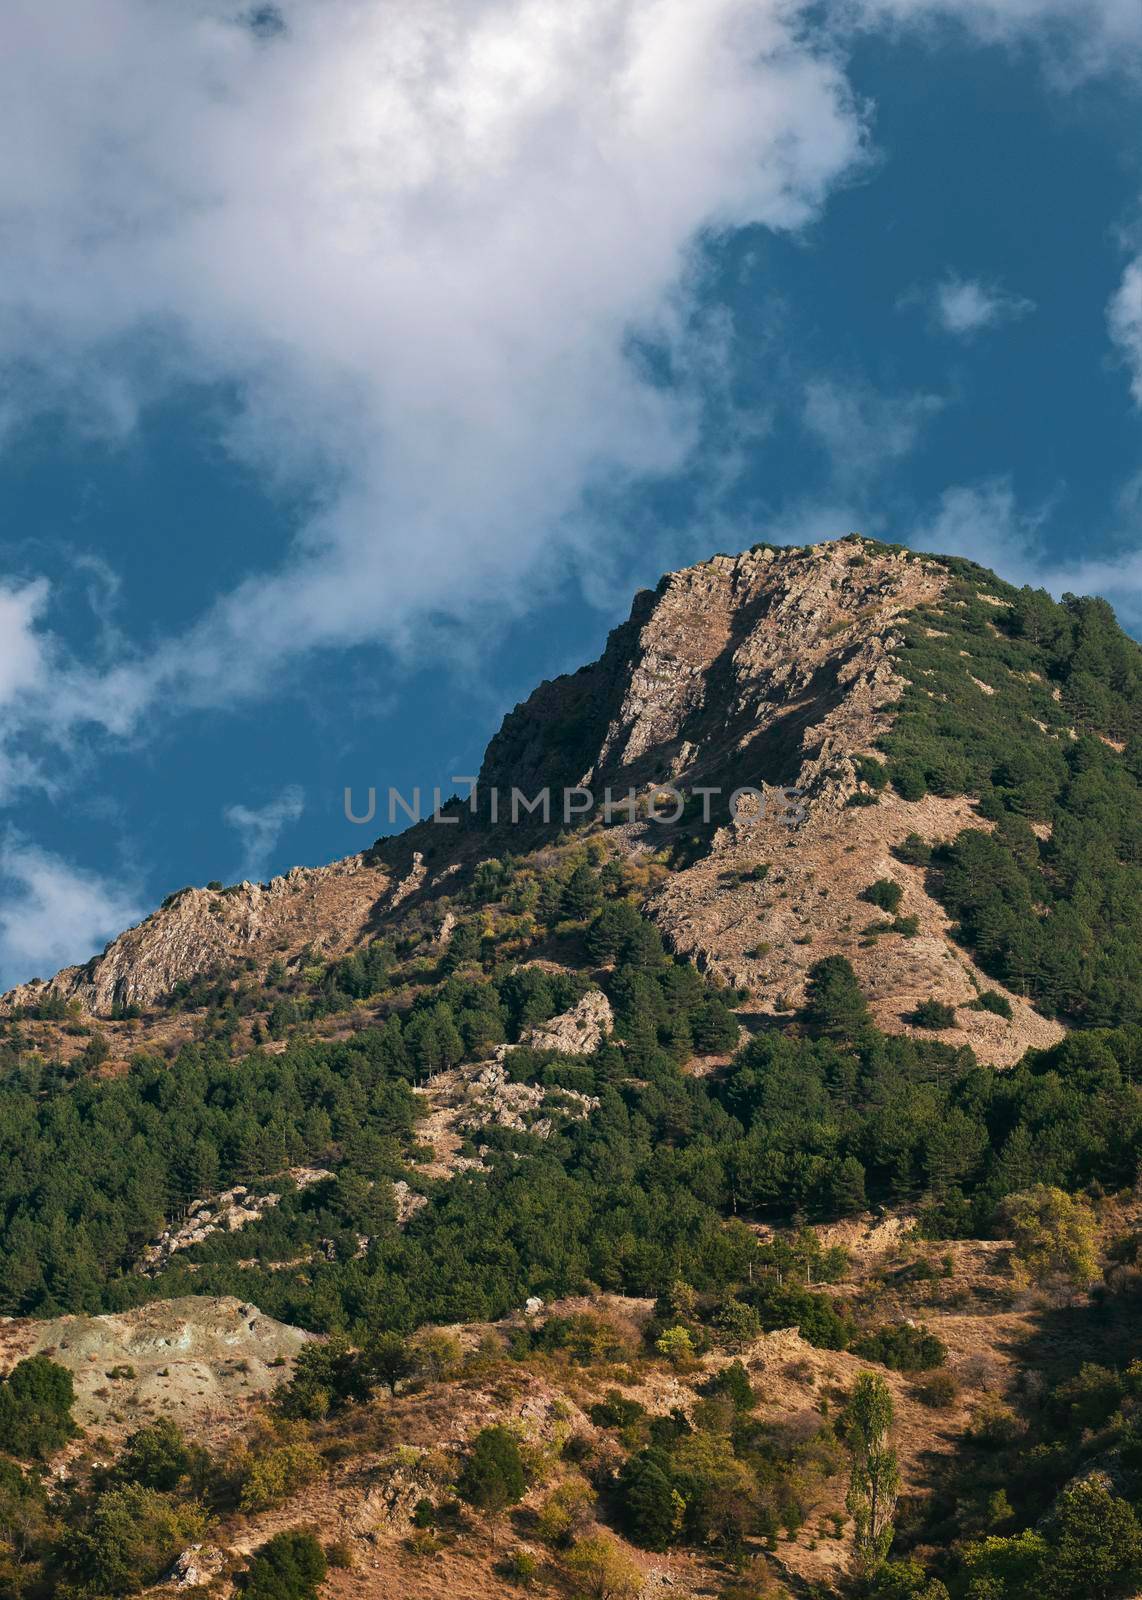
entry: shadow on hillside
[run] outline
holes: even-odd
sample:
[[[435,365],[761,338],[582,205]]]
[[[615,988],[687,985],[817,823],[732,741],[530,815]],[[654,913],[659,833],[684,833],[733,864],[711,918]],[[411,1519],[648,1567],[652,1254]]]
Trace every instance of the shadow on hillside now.
[[[1033,1313],[1030,1327],[1007,1340],[998,1341],[993,1348],[1011,1360],[1015,1380],[996,1396],[1034,1429],[1044,1397],[1078,1375],[1084,1364],[1122,1369],[1138,1351],[1139,1297],[1129,1293],[1108,1293],[1100,1288],[1089,1299],[1043,1305]],[[981,1480],[1001,1487],[1005,1464],[1021,1446],[1015,1440],[998,1449],[960,1439],[951,1455],[925,1450],[916,1455],[916,1495],[907,1509],[902,1505],[901,1524],[911,1524],[900,1543],[905,1549],[914,1543],[944,1545],[962,1533],[959,1522],[963,1506]],[[1029,1373],[1035,1376],[1031,1383],[1017,1381]],[[976,1534],[989,1531],[977,1526]]]

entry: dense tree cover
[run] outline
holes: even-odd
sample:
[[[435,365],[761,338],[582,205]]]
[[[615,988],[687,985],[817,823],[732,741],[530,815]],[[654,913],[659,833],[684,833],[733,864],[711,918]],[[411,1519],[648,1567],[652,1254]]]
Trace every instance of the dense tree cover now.
[[[976,1066],[969,1053],[937,1043],[884,1036],[866,1028],[854,1042],[761,1035],[742,1050],[716,1093],[747,1131],[733,1153],[734,1199],[753,1210],[796,1204],[819,1213],[844,1209],[845,1186],[863,1184],[866,1193],[885,1198],[933,1194],[948,1237],[990,1219],[1001,1196],[1039,1180],[1072,1190],[1096,1180],[1113,1187],[1133,1182],[1140,1135],[1138,1080],[1142,1065],[1142,1030],[1074,1035],[1051,1051],[1032,1055],[1003,1076]],[[971,1218],[955,1227],[952,1217],[966,1210]]]
[[[899,659],[909,684],[892,730],[882,741],[892,782],[903,796],[973,794],[996,831],[970,829],[931,855],[931,887],[959,923],[962,937],[988,972],[1046,1009],[1091,1027],[1142,1020],[1142,650],[1120,630],[1106,602],[1068,596],[1058,605],[1042,591],[1015,590],[968,564],[960,564],[958,579],[937,609],[917,615],[907,628]]]
[[[32,1058],[11,1069],[0,1092],[0,1310],[41,1315],[130,1304],[149,1294],[204,1287],[206,1277],[190,1283],[181,1263],[153,1284],[130,1274],[141,1247],[190,1201],[239,1181],[284,1193],[282,1204],[240,1235],[218,1233],[195,1253],[217,1269],[208,1281],[235,1283],[234,1262],[251,1256],[270,1261],[317,1249],[338,1264],[356,1257],[363,1229],[375,1242],[375,1262],[396,1275],[409,1248],[397,1233],[390,1180],[400,1175],[414,1135],[418,1104],[411,1087],[463,1059],[475,1060],[573,1005],[591,984],[580,972],[528,966],[483,973],[447,961],[448,975],[420,986],[399,1006],[382,1007],[380,1023],[336,1044],[294,1035],[281,1055],[254,1053],[235,1061],[221,1035],[183,1048],[172,1062],[141,1056],[122,1079],[72,1078]],[[599,905],[608,876],[580,865],[531,880],[527,891],[550,898],[550,916],[562,917],[567,886],[574,882],[574,908],[590,915],[580,934],[614,943],[604,981],[628,1041],[623,1051],[607,1047],[588,1060],[521,1048],[510,1060],[511,1076],[547,1084],[557,1114],[561,1087],[596,1094],[631,1077],[678,1086],[678,1063],[694,1052],[732,1049],[739,1029],[726,1001],[693,968],[667,957],[657,932],[622,899]],[[455,1306],[509,1310],[512,1285],[539,1271],[526,1248],[513,1274],[499,1270],[500,1244],[478,1286],[457,1287]],[[451,1255],[459,1234],[491,1226],[487,1208],[498,1203],[494,1191],[457,1186],[442,1198]],[[326,1273],[321,1284],[292,1305],[311,1324],[337,1327],[347,1313],[330,1303]],[[337,1178],[297,1194],[285,1171],[296,1164],[333,1166]],[[422,1293],[409,1306],[402,1295],[390,1326],[407,1327],[429,1313]],[[564,1261],[564,1279],[579,1283],[588,1265],[583,1249]],[[538,1141],[503,1134],[498,1148],[529,1155]],[[493,892],[514,893],[515,875],[499,873]],[[371,971],[391,971],[388,946]],[[337,963],[338,985],[356,981]],[[538,1253],[545,1259],[558,1252],[554,1240]],[[355,1293],[353,1317],[365,1314]],[[588,894],[582,867],[595,886]]]
[[[403,1062],[393,1064],[389,1038],[383,1029],[363,1033],[345,1044],[295,1043],[282,1056],[253,1055],[235,1063],[220,1043],[187,1046],[172,1063],[140,1058],[126,1076],[109,1082],[88,1078],[67,1086],[33,1062],[10,1077],[0,1094],[0,1253],[3,1311],[17,1314],[94,1310],[104,1304],[106,1285],[134,1262],[141,1247],[191,1200],[236,1182],[281,1174],[289,1165],[341,1154],[351,1172],[373,1181],[399,1170],[399,1146],[414,1124],[414,1103]],[[344,1233],[357,1220],[346,1215],[349,1193],[330,1186],[296,1208]]]
[[[888,1200],[928,1195],[925,1223],[937,1237],[994,1230],[1000,1201],[1042,1179],[1064,1189],[1129,1184],[1137,1167],[1142,1114],[1137,1079],[1142,1057],[1142,1032],[1129,1029],[1077,1036],[1002,1076],[974,1066],[966,1053],[938,1044],[862,1032],[858,1042],[763,1035],[747,1044],[715,1091],[679,1075],[607,1083],[608,1049],[593,1062],[602,1104],[587,1122],[567,1125],[545,1144],[516,1136],[485,1177],[463,1176],[439,1188],[403,1231],[392,1228],[376,1237],[365,1258],[328,1262],[301,1279],[208,1266],[200,1275],[214,1290],[243,1293],[279,1315],[318,1326],[407,1331],[423,1320],[446,1322],[503,1315],[534,1293],[549,1297],[593,1284],[637,1294],[659,1294],[681,1278],[714,1295],[747,1277],[750,1260],[759,1268],[753,1284],[738,1292],[769,1327],[800,1323],[817,1342],[842,1348],[851,1333],[834,1307],[724,1220],[728,1213],[782,1216],[797,1206],[818,1217],[862,1210],[870,1197]],[[291,1213],[284,1205],[268,1226],[285,1228]]]
[[[1136,1028],[1080,1033],[1002,1076],[976,1067],[968,1050],[877,1033],[847,962],[833,957],[814,970],[803,1030],[755,1036],[716,1081],[684,1077],[678,1069],[708,1018],[729,1010],[692,968],[668,959],[652,931],[603,975],[626,1041],[578,1058],[521,1050],[512,1072],[600,1097],[589,1120],[558,1119],[551,1139],[486,1129],[488,1171],[443,1182],[416,1179],[431,1203],[398,1229],[389,1181],[401,1175],[415,1134],[419,1022],[483,1040],[471,1019],[492,1016],[514,1037],[582,991],[577,977],[527,968],[492,979],[458,972],[421,992],[410,1007],[340,1043],[293,1039],[283,1054],[232,1061],[219,1041],[187,1047],[170,1065],[142,1059],[122,1079],[61,1084],[31,1066],[15,1074],[0,1097],[0,1256],[5,1312],[119,1309],[147,1297],[189,1292],[237,1293],[283,1319],[363,1336],[504,1315],[534,1293],[547,1297],[595,1286],[654,1296],[684,1278],[704,1294],[722,1294],[759,1269],[739,1298],[768,1327],[800,1322],[815,1341],[841,1349],[856,1333],[830,1301],[784,1275],[751,1236],[725,1225],[729,1214],[835,1216],[862,1210],[870,1200],[925,1197],[929,1231],[947,1236],[994,1228],[1001,1199],[1039,1181],[1066,1190],[1132,1182],[1140,1152],[1142,1033]],[[239,1179],[274,1185],[283,1200],[240,1234],[218,1233],[192,1252],[193,1276],[179,1258],[152,1280],[129,1271],[140,1247],[187,1198]],[[280,1173],[297,1161],[330,1166],[336,1176],[299,1192]],[[239,1260],[287,1260],[309,1255],[306,1267],[280,1271],[238,1267]]]

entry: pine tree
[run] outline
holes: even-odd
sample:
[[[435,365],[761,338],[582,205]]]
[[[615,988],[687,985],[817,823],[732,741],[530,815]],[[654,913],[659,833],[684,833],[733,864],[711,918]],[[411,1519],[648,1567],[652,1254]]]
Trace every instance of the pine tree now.
[[[671,1482],[668,1459],[663,1452],[651,1448],[631,1457],[625,1465],[619,1479],[619,1487],[624,1525],[633,1541],[647,1549],[663,1551],[672,1543],[680,1528],[684,1503]]]
[[[850,1039],[872,1024],[869,1011],[850,962],[842,956],[830,956],[812,967],[808,975],[806,1019],[814,1029],[828,1036]]]

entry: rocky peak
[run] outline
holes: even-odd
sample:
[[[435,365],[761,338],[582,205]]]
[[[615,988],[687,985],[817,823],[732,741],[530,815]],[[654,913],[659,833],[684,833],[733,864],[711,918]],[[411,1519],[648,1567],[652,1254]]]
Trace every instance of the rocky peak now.
[[[722,555],[664,578],[655,592],[638,595],[629,620],[613,632],[601,659],[577,673],[545,683],[507,718],[488,749],[480,782],[503,789],[573,785],[636,785],[663,781],[795,784],[815,792],[835,765],[867,750],[902,688],[891,659],[894,626],[904,613],[938,598],[948,583],[947,569],[929,558],[852,538],[799,551],[760,545],[736,557]]]

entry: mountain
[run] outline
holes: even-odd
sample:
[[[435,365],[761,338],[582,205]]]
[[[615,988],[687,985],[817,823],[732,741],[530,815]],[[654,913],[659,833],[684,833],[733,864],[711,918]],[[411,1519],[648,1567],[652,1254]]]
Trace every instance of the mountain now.
[[[1103,602],[1013,588],[981,567],[858,539],[714,557],[642,593],[596,663],[539,687],[491,740],[474,793],[343,861],[255,884],[184,889],[89,963],[11,992],[0,1016],[0,1357],[0,1592],[20,1597],[205,1591],[324,1596],[477,1596],[515,1586],[620,1597],[844,1595],[856,1600],[1124,1598],[1142,1578],[1142,1402],[1136,1335],[1142,1253],[1142,654]]]
[[[12,991],[0,1005],[25,1011],[72,1000],[102,1019],[152,1005],[228,966],[336,958],[380,934],[412,908],[441,917],[482,856],[519,850],[538,836],[527,812],[511,825],[510,795],[552,789],[556,821],[566,789],[586,784],[596,801],[588,820],[597,823],[604,798],[671,784],[690,801],[680,823],[636,822],[607,829],[617,848],[665,853],[670,875],[655,883],[645,907],[674,949],[733,986],[749,988],[758,1014],[782,1015],[802,1003],[807,970],[826,954],[852,960],[882,1028],[906,1032],[917,1005],[931,999],[958,1012],[946,1035],[997,1066],[1053,1041],[1092,985],[1105,1022],[1123,1013],[1107,990],[1140,988],[1139,948],[1120,923],[1123,893],[1137,915],[1139,893],[1133,844],[1119,873],[1095,863],[1098,915],[1074,936],[1074,971],[1036,981],[1007,935],[1026,943],[1028,916],[1046,930],[1044,911],[1088,865],[1054,860],[1055,809],[1076,789],[1075,760],[1112,767],[1128,807],[1116,830],[1137,839],[1138,650],[1099,602],[1073,602],[1070,611],[964,563],[852,538],[799,550],[762,546],[671,574],[638,599],[596,663],[544,685],[508,716],[487,750],[479,778],[476,815],[453,804],[458,830],[427,823],[327,868],[297,870],[268,884],[185,890],[87,964]],[[921,846],[999,833],[997,865],[1017,871],[988,932],[981,908],[964,920]],[[796,802],[772,795],[765,816],[729,817],[729,797],[740,786],[797,790]],[[901,890],[890,920],[865,898],[873,883],[890,880]],[[972,1004],[989,987],[1009,1006],[1011,1019]],[[1025,873],[1031,850],[1041,857],[1042,883]],[[490,822],[488,796],[502,795],[499,821]],[[694,791],[712,785],[721,792],[703,803]]]

